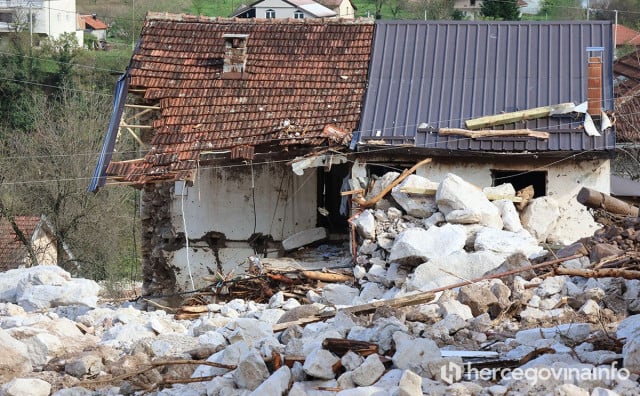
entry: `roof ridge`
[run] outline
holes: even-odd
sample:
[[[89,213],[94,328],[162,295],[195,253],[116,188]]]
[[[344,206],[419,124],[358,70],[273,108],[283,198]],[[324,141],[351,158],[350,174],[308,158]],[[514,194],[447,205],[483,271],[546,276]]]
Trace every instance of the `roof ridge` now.
[[[290,24],[292,23],[314,25],[337,24],[343,25],[358,24],[373,24],[374,18],[358,17],[360,18],[337,18],[333,17],[321,18],[303,18],[299,19],[293,18],[258,18],[218,17],[200,16],[181,13],[177,14],[164,12],[157,12],[149,11],[146,16],[146,21],[157,20],[165,21],[188,22],[217,23],[234,23],[259,24]]]

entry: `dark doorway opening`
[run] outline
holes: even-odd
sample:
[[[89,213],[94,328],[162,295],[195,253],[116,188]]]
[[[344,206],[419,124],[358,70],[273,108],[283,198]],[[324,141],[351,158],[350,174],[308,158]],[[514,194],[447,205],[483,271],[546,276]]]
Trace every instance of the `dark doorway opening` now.
[[[349,229],[348,219],[349,213],[349,203],[346,201],[347,197],[341,197],[341,191],[346,178],[350,176],[350,168],[349,164],[339,164],[337,165],[332,165],[329,171],[322,168],[318,168],[318,226],[327,228],[331,234],[347,234]]]
[[[547,184],[547,171],[520,171],[498,170],[492,170],[492,176],[493,186],[496,186],[507,183],[511,183],[516,191],[520,190],[530,185],[532,185],[534,189],[534,198],[544,196],[547,194],[546,188]]]

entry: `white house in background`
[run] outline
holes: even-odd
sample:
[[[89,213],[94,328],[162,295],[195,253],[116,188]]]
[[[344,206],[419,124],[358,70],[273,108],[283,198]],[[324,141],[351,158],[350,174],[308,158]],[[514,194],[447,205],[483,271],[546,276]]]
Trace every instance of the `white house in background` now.
[[[337,13],[337,17],[342,18],[355,18],[355,12],[357,8],[351,0],[318,0],[318,4],[319,3]]]
[[[78,43],[82,43],[83,32],[77,30],[76,4],[74,0],[0,0],[0,33],[7,32],[12,32],[17,30],[30,32],[34,35],[50,37],[56,39],[65,33],[72,33],[76,35]]]
[[[454,10],[460,11],[465,18],[465,19],[474,20],[479,19],[482,5],[482,0],[454,0],[454,4],[453,6]],[[528,3],[523,0],[518,0],[518,5],[520,9],[521,13],[532,13],[530,12],[525,12],[526,8],[528,11]],[[535,2],[540,0],[534,0]]]
[[[338,13],[313,0],[259,0],[247,6],[240,6],[230,17],[249,18],[264,18],[268,19],[275,18],[292,18],[296,19],[313,18],[328,18],[337,17]]]

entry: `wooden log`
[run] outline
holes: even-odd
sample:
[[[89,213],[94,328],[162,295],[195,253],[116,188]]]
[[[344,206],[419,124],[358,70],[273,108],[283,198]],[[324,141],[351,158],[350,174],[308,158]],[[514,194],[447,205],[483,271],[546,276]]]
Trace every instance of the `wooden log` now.
[[[629,216],[638,217],[639,213],[639,208],[629,204],[623,201],[601,192],[584,187],[579,192],[577,196],[578,202],[590,208],[601,209],[614,214]]]
[[[640,271],[634,270],[629,270],[622,268],[616,268],[586,269],[562,268],[559,267],[554,270],[555,274],[559,275],[578,276],[586,278],[599,278],[614,277],[626,279],[640,279]]]
[[[493,137],[516,136],[534,137],[538,139],[549,139],[549,133],[527,129],[499,130],[475,130],[477,131],[455,128],[440,128],[437,133],[442,136],[451,135],[458,135],[468,137],[473,139],[485,137]]]
[[[340,311],[353,314],[365,314],[374,312],[377,308],[386,307],[398,308],[402,307],[422,304],[432,301],[436,296],[432,293],[428,292],[418,293],[418,294],[370,303],[341,309]],[[335,311],[321,315],[316,315],[299,319],[294,321],[275,324],[272,328],[274,332],[282,331],[293,325],[302,325],[328,319],[336,315]]]
[[[547,117],[554,113],[558,114],[567,112],[572,110],[576,106],[572,103],[564,103],[560,104],[535,108],[519,111],[481,117],[465,121],[465,126],[469,129],[474,130],[490,126],[502,125],[527,120]]]
[[[316,271],[301,271],[301,275],[308,279],[321,281],[324,282],[351,282],[354,280],[353,276],[343,274],[326,272]]]

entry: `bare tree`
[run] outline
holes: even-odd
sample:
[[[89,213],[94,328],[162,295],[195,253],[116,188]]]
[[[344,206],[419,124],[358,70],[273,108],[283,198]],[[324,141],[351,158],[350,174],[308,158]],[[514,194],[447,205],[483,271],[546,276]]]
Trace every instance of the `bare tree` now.
[[[104,278],[130,255],[132,235],[134,190],[130,188],[110,188],[96,195],[86,192],[98,154],[102,136],[107,124],[111,99],[107,96],[64,90],[56,101],[35,93],[31,102],[40,116],[36,119],[33,130],[28,133],[3,133],[5,152],[0,165],[0,171],[4,176],[0,194],[8,215],[28,214],[35,215],[45,214],[53,227],[57,248],[59,265],[80,275],[95,278]],[[73,262],[69,262],[62,243],[69,245],[76,258]]]

